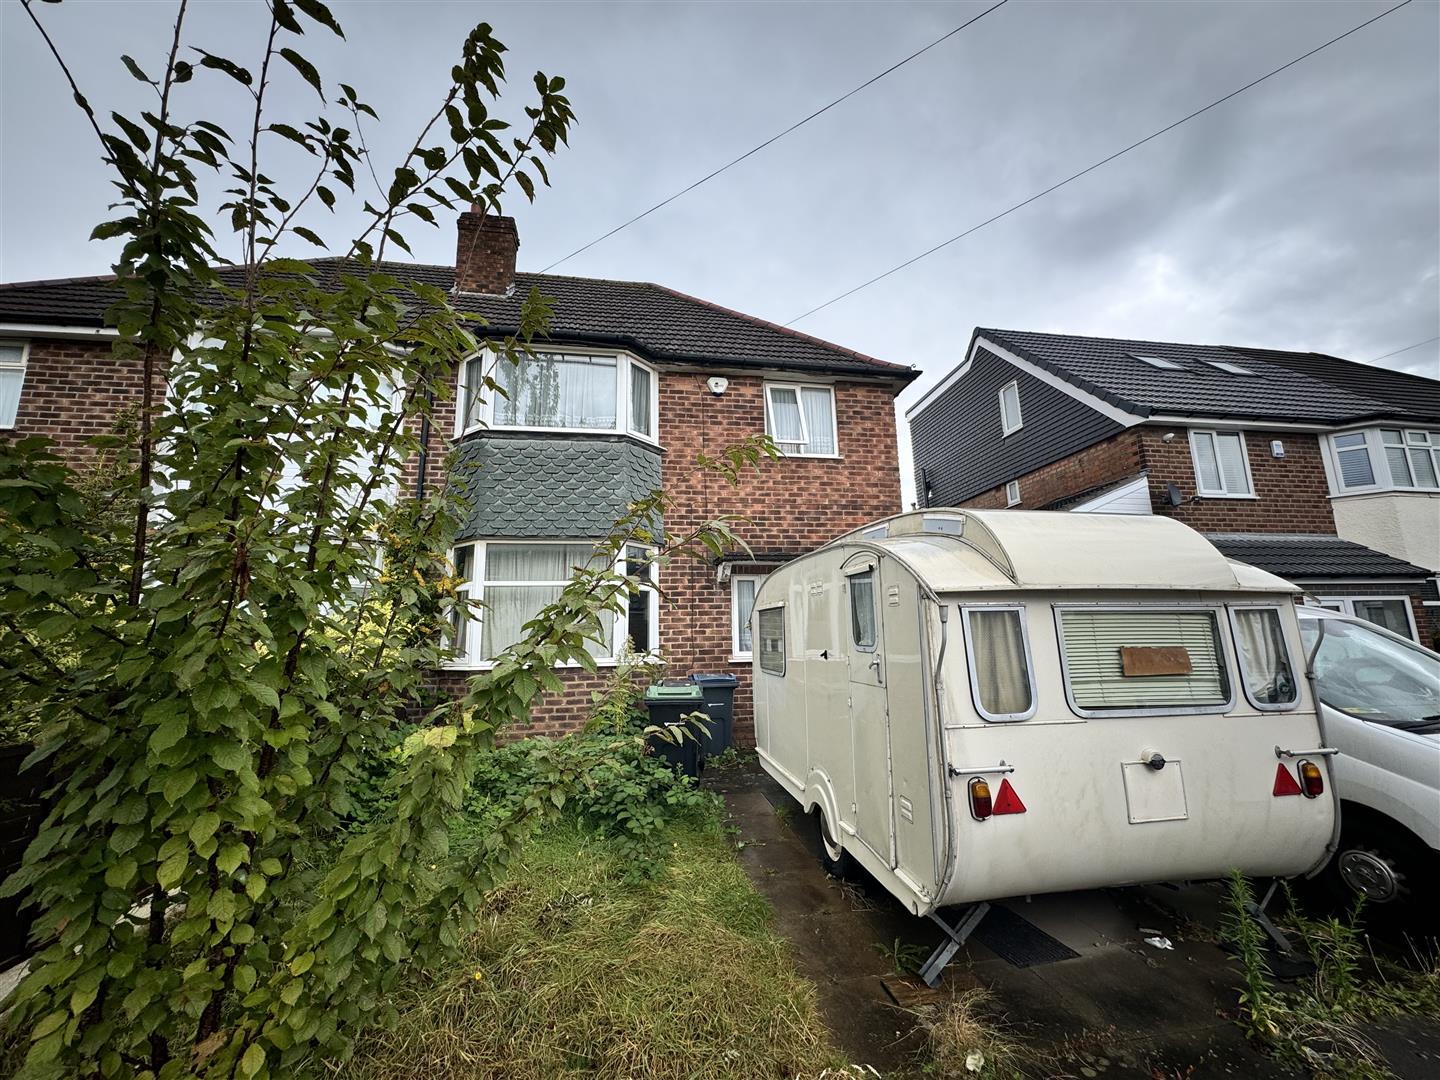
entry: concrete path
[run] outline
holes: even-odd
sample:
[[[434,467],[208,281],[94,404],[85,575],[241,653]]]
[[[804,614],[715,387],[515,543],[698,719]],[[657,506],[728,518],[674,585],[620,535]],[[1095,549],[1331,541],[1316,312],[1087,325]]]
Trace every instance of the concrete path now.
[[[1296,1076],[1251,1048],[1233,1017],[1239,987],[1235,967],[1214,941],[1220,891],[1210,886],[1177,891],[1156,887],[1065,894],[1007,901],[1006,906],[1079,954],[1076,958],[1029,968],[1016,967],[973,940],[948,967],[942,990],[948,994],[983,985],[1000,1005],[1013,1038],[1042,1052],[1040,1075],[1135,1080],[1177,1077],[1260,1080]],[[857,886],[831,879],[820,866],[817,827],[776,783],[753,768],[707,778],[707,786],[722,792],[741,840],[741,864],[775,909],[777,930],[793,944],[798,967],[819,989],[820,1006],[839,1046],[854,1062],[870,1065],[888,1078],[918,1075],[924,1038],[913,1013],[895,1003],[897,996],[908,1005],[936,1000],[917,980],[897,978],[897,969],[912,969],[943,936],[928,920],[915,919],[873,881]],[[1423,1025],[1396,1025],[1382,1044],[1402,1080],[1440,1079],[1440,1040]],[[1168,951],[1146,944],[1141,928],[1160,931],[1174,946]]]

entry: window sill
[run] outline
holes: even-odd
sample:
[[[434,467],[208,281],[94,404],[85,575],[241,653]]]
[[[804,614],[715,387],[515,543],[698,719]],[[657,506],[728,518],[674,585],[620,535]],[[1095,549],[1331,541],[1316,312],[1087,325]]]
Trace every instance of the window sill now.
[[[1260,497],[1253,494],[1206,493],[1197,491],[1196,498],[1201,499],[1219,499],[1247,501],[1259,501]]]
[[[729,658],[729,664],[739,664],[752,665],[754,661],[753,654],[748,655],[736,654],[732,654]]]
[[[795,453],[780,451],[780,457],[786,459],[811,460],[821,460],[840,461],[844,460],[843,455],[837,454],[809,454]]]
[[[439,670],[462,673],[481,673],[493,670],[497,665],[493,660],[474,664],[463,662],[454,662],[441,665]],[[551,671],[581,671],[585,670],[579,663],[573,662],[552,665]],[[618,658],[607,658],[597,659],[595,663],[598,668],[612,668],[617,666],[620,662]]]
[[[456,442],[479,434],[502,435],[533,435],[583,437],[601,437],[626,438],[649,447],[662,448],[658,438],[634,432],[608,429],[527,427],[480,425],[457,433],[452,437]]]
[[[1329,499],[1337,499],[1360,496],[1383,495],[1416,495],[1430,497],[1440,497],[1440,489],[1432,488],[1396,487],[1392,486],[1384,487],[1379,486],[1354,490],[1348,490],[1329,495]]]

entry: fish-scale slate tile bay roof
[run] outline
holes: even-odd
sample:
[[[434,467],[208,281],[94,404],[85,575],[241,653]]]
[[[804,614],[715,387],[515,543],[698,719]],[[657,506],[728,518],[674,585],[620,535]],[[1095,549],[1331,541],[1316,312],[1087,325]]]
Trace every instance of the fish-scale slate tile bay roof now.
[[[1356,543],[1327,535],[1211,533],[1206,538],[1228,558],[1247,563],[1284,578],[1301,581],[1346,578],[1401,577],[1422,578],[1430,575],[1430,571]]]
[[[908,367],[883,361],[652,283],[526,273],[516,273],[513,290],[504,295],[465,293],[453,296],[457,308],[483,316],[496,334],[514,329],[522,301],[534,287],[556,301],[551,341],[630,346],[652,360],[749,368],[760,368],[912,381],[920,372]],[[106,309],[118,298],[112,277],[94,277],[0,284],[0,323],[102,326]],[[453,266],[384,262],[377,268],[403,281],[420,282],[450,291],[455,283]],[[310,259],[319,280],[360,269],[359,264],[336,258]],[[239,277],[241,268],[225,268],[221,277]]]
[[[1437,403],[1437,383],[1426,394],[1410,384],[1386,379],[1366,380],[1366,371],[1380,371],[1329,356],[1311,361],[1319,354],[1287,353],[1265,350],[979,328],[975,334],[1117,407],[1142,416],[1167,415],[1287,420],[1298,422],[1335,423],[1382,417],[1429,419]],[[1143,356],[1164,362],[1163,366],[1146,361]],[[1343,380],[1334,375],[1337,369],[1346,372]]]

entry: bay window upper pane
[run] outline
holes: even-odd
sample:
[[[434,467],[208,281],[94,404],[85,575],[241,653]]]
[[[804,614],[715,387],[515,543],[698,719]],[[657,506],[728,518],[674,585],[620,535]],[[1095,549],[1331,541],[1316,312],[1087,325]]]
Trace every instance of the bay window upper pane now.
[[[1432,450],[1422,447],[1413,447],[1408,450],[1413,485],[1422,488],[1437,488],[1437,472]]]
[[[1409,487],[1412,483],[1410,465],[1405,448],[1401,446],[1386,445],[1384,449],[1391,483],[1396,486]],[[1347,480],[1347,486],[1351,486]]]
[[[505,360],[497,365],[493,378],[504,394],[496,393],[492,421],[498,426],[545,427],[549,428],[615,430],[617,426],[616,358],[553,354],[538,354],[515,363]]]
[[[652,381],[653,377],[649,370],[634,363],[630,363],[630,429],[634,432],[650,436],[655,434],[651,412]]]
[[[593,547],[588,544],[527,544],[491,543],[486,546],[485,579],[487,583],[512,582],[563,584],[569,581],[575,568],[594,564],[596,556]]]
[[[1374,470],[1371,463],[1366,434],[1360,431],[1333,437],[1342,487],[1360,487],[1371,486],[1375,484]]]

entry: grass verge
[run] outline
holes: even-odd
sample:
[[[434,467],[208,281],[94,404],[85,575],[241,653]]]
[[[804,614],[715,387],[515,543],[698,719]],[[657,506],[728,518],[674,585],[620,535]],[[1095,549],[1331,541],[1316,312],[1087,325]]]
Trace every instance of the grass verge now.
[[[535,838],[512,876],[489,896],[479,932],[467,945],[466,964],[446,977],[410,987],[401,994],[399,1027],[367,1035],[339,1074],[366,1080],[409,1077],[526,1080],[575,1076],[606,1078],[812,1077],[842,1065],[817,1014],[813,987],[796,973],[783,941],[770,930],[770,911],[741,870],[718,816],[690,815],[691,820],[668,826],[669,855],[662,872],[649,881],[628,873],[623,846],[572,822],[561,822]]]

